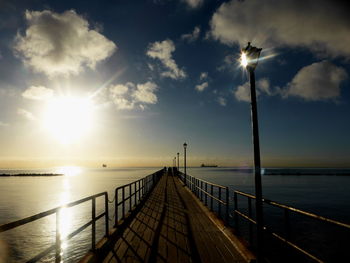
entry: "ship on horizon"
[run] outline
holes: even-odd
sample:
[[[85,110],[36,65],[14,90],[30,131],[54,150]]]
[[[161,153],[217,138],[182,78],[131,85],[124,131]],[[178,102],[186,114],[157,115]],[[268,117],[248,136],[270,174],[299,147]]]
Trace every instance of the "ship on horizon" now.
[[[207,165],[205,164],[201,164],[200,168],[201,167],[218,167],[218,165],[212,164]]]

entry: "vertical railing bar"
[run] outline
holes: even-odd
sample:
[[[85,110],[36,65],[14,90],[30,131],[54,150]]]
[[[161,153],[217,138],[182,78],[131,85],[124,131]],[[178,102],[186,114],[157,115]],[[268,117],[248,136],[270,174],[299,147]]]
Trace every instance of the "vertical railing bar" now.
[[[125,187],[122,187],[122,218],[124,221],[125,215]]]
[[[220,201],[218,202],[219,206],[219,218],[222,218],[221,209],[222,203],[221,205],[221,189],[223,188],[219,187],[218,186],[219,190],[219,197],[218,198]]]
[[[207,186],[207,182],[205,182],[205,205],[207,206],[208,205],[207,200],[208,194],[207,190],[208,192]]]
[[[139,194],[138,200],[138,204],[140,202],[141,198],[141,180],[139,180],[138,183],[138,196]]]
[[[226,187],[226,216],[225,214],[226,219],[226,223],[229,227],[230,224],[229,219],[229,187]]]
[[[91,247],[92,251],[95,251],[96,237],[96,223],[95,219],[96,215],[96,200],[94,196],[92,199],[92,242]]]
[[[200,186],[201,191],[200,196],[202,203],[203,201],[203,182],[201,179]]]
[[[56,249],[55,261],[56,263],[60,263],[61,261],[61,241],[60,224],[60,219],[61,209],[60,209],[56,211],[56,245],[55,249]]]
[[[238,211],[238,201],[237,192],[234,192],[234,222],[237,234],[239,235],[239,231],[240,233],[239,229],[238,214],[235,212]]]
[[[210,202],[211,202],[210,208],[213,212],[213,185],[211,185],[211,190],[210,194],[211,194],[210,198],[211,198]]]
[[[108,199],[108,193],[105,193],[105,233],[106,231],[105,236],[108,237],[109,235],[109,214]]]
[[[249,241],[250,245],[254,245],[252,244],[253,240],[253,226],[251,221],[249,221]],[[252,218],[252,204],[251,199],[252,198],[248,197],[248,214],[249,218],[253,219]]]
[[[132,184],[130,184],[129,187],[129,213],[131,211],[132,203],[132,193],[131,195],[132,189]]]
[[[291,234],[290,227],[289,213],[288,209],[284,209],[284,215],[285,227],[285,231],[286,239],[289,240],[291,235],[289,234]]]
[[[119,200],[118,195],[118,189],[116,189],[115,192],[115,228],[117,227],[118,221],[118,202],[119,204],[118,198]]]

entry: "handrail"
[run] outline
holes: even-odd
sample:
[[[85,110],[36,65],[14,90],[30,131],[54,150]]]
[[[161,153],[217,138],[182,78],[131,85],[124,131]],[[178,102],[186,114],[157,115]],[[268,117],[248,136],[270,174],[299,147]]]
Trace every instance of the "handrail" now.
[[[164,172],[164,168],[158,171],[143,178],[122,186],[117,187],[115,190],[115,227],[117,227],[120,220],[124,220],[127,216],[126,212],[127,200],[128,202],[128,213],[132,211],[140,202],[153,188],[163,174]],[[121,217],[119,214],[119,208],[121,205]],[[119,202],[120,196],[121,194],[121,199]],[[125,195],[128,194],[128,196]]]
[[[58,207],[53,209],[30,216],[19,220],[4,224],[0,226],[0,233],[7,231],[26,224],[35,221],[53,214],[56,214],[56,236],[55,243],[43,251],[32,258],[28,262],[34,262],[38,261],[49,254],[54,250],[56,250],[55,257],[55,262],[61,262],[61,245],[63,241],[68,240],[75,236],[92,224],[91,243],[91,249],[95,251],[95,239],[96,235],[95,222],[104,217],[105,219],[105,235],[108,236],[109,227],[108,224],[108,192],[102,192]],[[91,200],[92,202],[92,219],[88,222],[83,225],[76,230],[64,237],[61,237],[60,228],[60,215],[63,209],[75,206]],[[100,197],[104,196],[105,207],[105,211],[97,216],[96,214],[96,198]]]
[[[262,199],[263,203],[282,209],[283,209],[284,215],[285,237],[282,236],[272,231],[266,226],[264,226],[265,232],[276,238],[276,239],[294,249],[310,259],[316,262],[322,263],[323,261],[314,255],[307,251],[303,249],[289,239],[290,233],[290,226],[289,213],[292,212],[303,215],[310,218],[319,220],[319,221],[328,223],[348,229],[350,229],[350,225],[348,224],[331,219],[321,216],[289,206],[267,199]],[[252,210],[251,201],[257,198],[253,195],[239,191],[234,191],[234,215],[235,227],[238,234],[239,234],[239,225],[238,216],[242,217],[249,222],[249,243],[252,244],[252,224],[256,225],[256,221],[252,217]],[[238,210],[238,195],[246,197],[248,200],[248,215]]]
[[[225,224],[229,224],[229,188],[218,184],[212,183],[208,181],[194,177],[176,170],[176,167],[174,173],[178,175],[178,176],[185,184],[195,195],[199,200],[209,207],[210,210],[216,212],[220,219],[224,219]],[[226,207],[225,208],[225,218],[223,218],[222,213],[222,206]],[[214,201],[216,201],[216,208],[214,205]],[[225,194],[221,193],[225,191]],[[208,198],[209,200],[209,206],[208,203]]]
[[[272,206],[284,209],[295,212],[296,213],[304,215],[308,217],[316,219],[321,221],[326,222],[333,224],[350,229],[350,224],[343,223],[338,221],[321,216],[318,215],[310,212],[304,211],[300,209],[285,205],[265,198],[263,198],[263,202]],[[236,190],[235,192],[240,195],[253,199],[257,198],[253,195],[239,191]]]
[[[56,235],[55,242],[50,246],[26,262],[36,262],[49,255],[53,251],[55,250],[55,263],[61,262],[62,249],[61,245],[63,242],[72,238],[90,226],[91,226],[91,249],[93,252],[96,248],[96,222],[104,217],[105,221],[105,236],[109,236],[109,208],[108,203],[109,201],[107,192],[102,192],[84,198],[34,215],[18,220],[1,225],[0,226],[0,233],[16,228],[54,214],[56,215]],[[129,201],[129,211],[132,211],[132,204],[134,206],[140,202],[145,195],[151,191],[162,175],[164,170],[163,169],[143,178],[122,186],[116,188],[115,191],[116,196],[114,200],[115,206],[115,227],[117,226],[118,218],[118,206],[122,205],[123,215],[121,219],[125,219],[125,210],[126,202]],[[60,216],[62,209],[73,207],[88,201],[91,201],[91,219],[77,229],[63,237],[61,236],[60,229]],[[96,215],[96,199],[103,196],[104,196],[104,211],[100,214]],[[119,203],[118,196],[120,190],[122,191],[123,198]],[[127,197],[124,197],[126,193],[125,188],[128,188],[129,192]]]

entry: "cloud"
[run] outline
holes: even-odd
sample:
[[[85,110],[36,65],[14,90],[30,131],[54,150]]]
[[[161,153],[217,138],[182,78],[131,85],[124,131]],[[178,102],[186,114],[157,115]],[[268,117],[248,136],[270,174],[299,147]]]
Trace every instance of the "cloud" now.
[[[196,26],[193,31],[192,33],[186,34],[181,35],[181,39],[188,42],[192,42],[196,41],[199,37],[200,33],[200,27]]]
[[[208,73],[206,72],[202,72],[200,75],[199,79],[202,80],[204,80],[208,78]]]
[[[54,92],[53,90],[42,86],[31,86],[22,93],[22,96],[27,99],[38,100],[44,100],[48,99],[52,97]]]
[[[286,88],[281,91],[283,97],[296,96],[304,99],[309,101],[326,100],[334,100],[340,96],[340,85],[348,76],[347,72],[342,68],[337,66],[326,60],[303,67],[298,72],[292,80],[292,81],[287,84]]]
[[[175,46],[172,40],[167,39],[161,42],[155,42],[150,44],[148,49],[146,53],[149,57],[160,60],[164,67],[168,69],[168,71],[162,72],[161,76],[168,77],[174,79],[182,79],[186,77],[186,74],[184,70],[179,68],[175,61],[172,57],[172,54],[175,50]]]
[[[4,122],[0,121],[0,127],[5,127],[9,126],[9,124]]]
[[[226,106],[227,104],[227,103],[226,99],[222,97],[218,97],[218,103],[222,106]]]
[[[89,28],[89,22],[73,10],[69,10],[62,13],[56,13],[48,10],[40,11],[29,11],[27,10],[24,15],[28,25],[24,35],[18,34],[15,40],[14,50],[19,57],[23,60],[24,64],[31,68],[35,71],[44,73],[49,76],[77,74],[83,71],[84,67],[88,67],[94,69],[96,64],[112,55],[116,49],[116,45],[96,30]]]
[[[199,7],[203,4],[204,0],[182,0],[182,2],[184,2],[191,8],[197,8]]]
[[[109,92],[113,103],[115,104],[118,109],[125,110],[129,110],[133,109],[137,106],[144,110],[146,104],[153,104],[157,103],[158,99],[155,93],[158,87],[155,83],[147,81],[149,82],[135,85],[132,81],[125,84],[120,84],[114,85],[109,88]]]
[[[137,85],[137,89],[134,91],[133,96],[137,102],[140,102],[150,104],[155,104],[157,101],[157,97],[154,92],[158,89],[158,87],[155,83],[151,82],[145,82],[147,83]]]
[[[204,91],[204,88],[205,90],[208,86],[208,82],[203,82],[202,84],[196,85],[195,89],[200,92]]]
[[[233,92],[235,97],[238,101],[250,102],[251,101],[250,92],[250,84],[251,83],[247,82],[242,85],[238,86]],[[264,78],[259,80],[256,83],[256,93],[258,97],[261,93],[265,93],[265,94],[270,96],[276,94],[270,90],[270,83],[268,79]]]
[[[36,117],[30,112],[24,109],[20,108],[17,110],[17,114],[18,114],[24,117],[25,119],[30,120],[36,120]]]
[[[230,1],[222,4],[214,14],[210,22],[211,28],[210,32],[212,37],[226,44],[232,44],[245,45],[249,41],[254,41],[254,44],[263,47],[279,46],[294,47],[304,47],[318,54],[327,55],[334,57],[339,56],[350,57],[350,21],[348,17],[347,9],[330,1],[324,0],[315,1],[311,0],[300,1],[296,4],[294,0],[277,1],[273,0],[250,0],[248,1]]]

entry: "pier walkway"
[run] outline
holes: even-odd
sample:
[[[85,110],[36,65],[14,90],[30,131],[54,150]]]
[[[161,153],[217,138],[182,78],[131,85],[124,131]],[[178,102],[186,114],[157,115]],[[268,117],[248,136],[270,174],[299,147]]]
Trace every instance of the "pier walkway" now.
[[[116,240],[116,242],[110,250],[103,262],[221,262],[248,262],[253,258],[249,251],[229,232],[225,230],[224,225],[202,204],[195,197],[184,185],[177,177],[173,176],[171,172],[168,172],[163,175],[146,201],[130,223]]]

